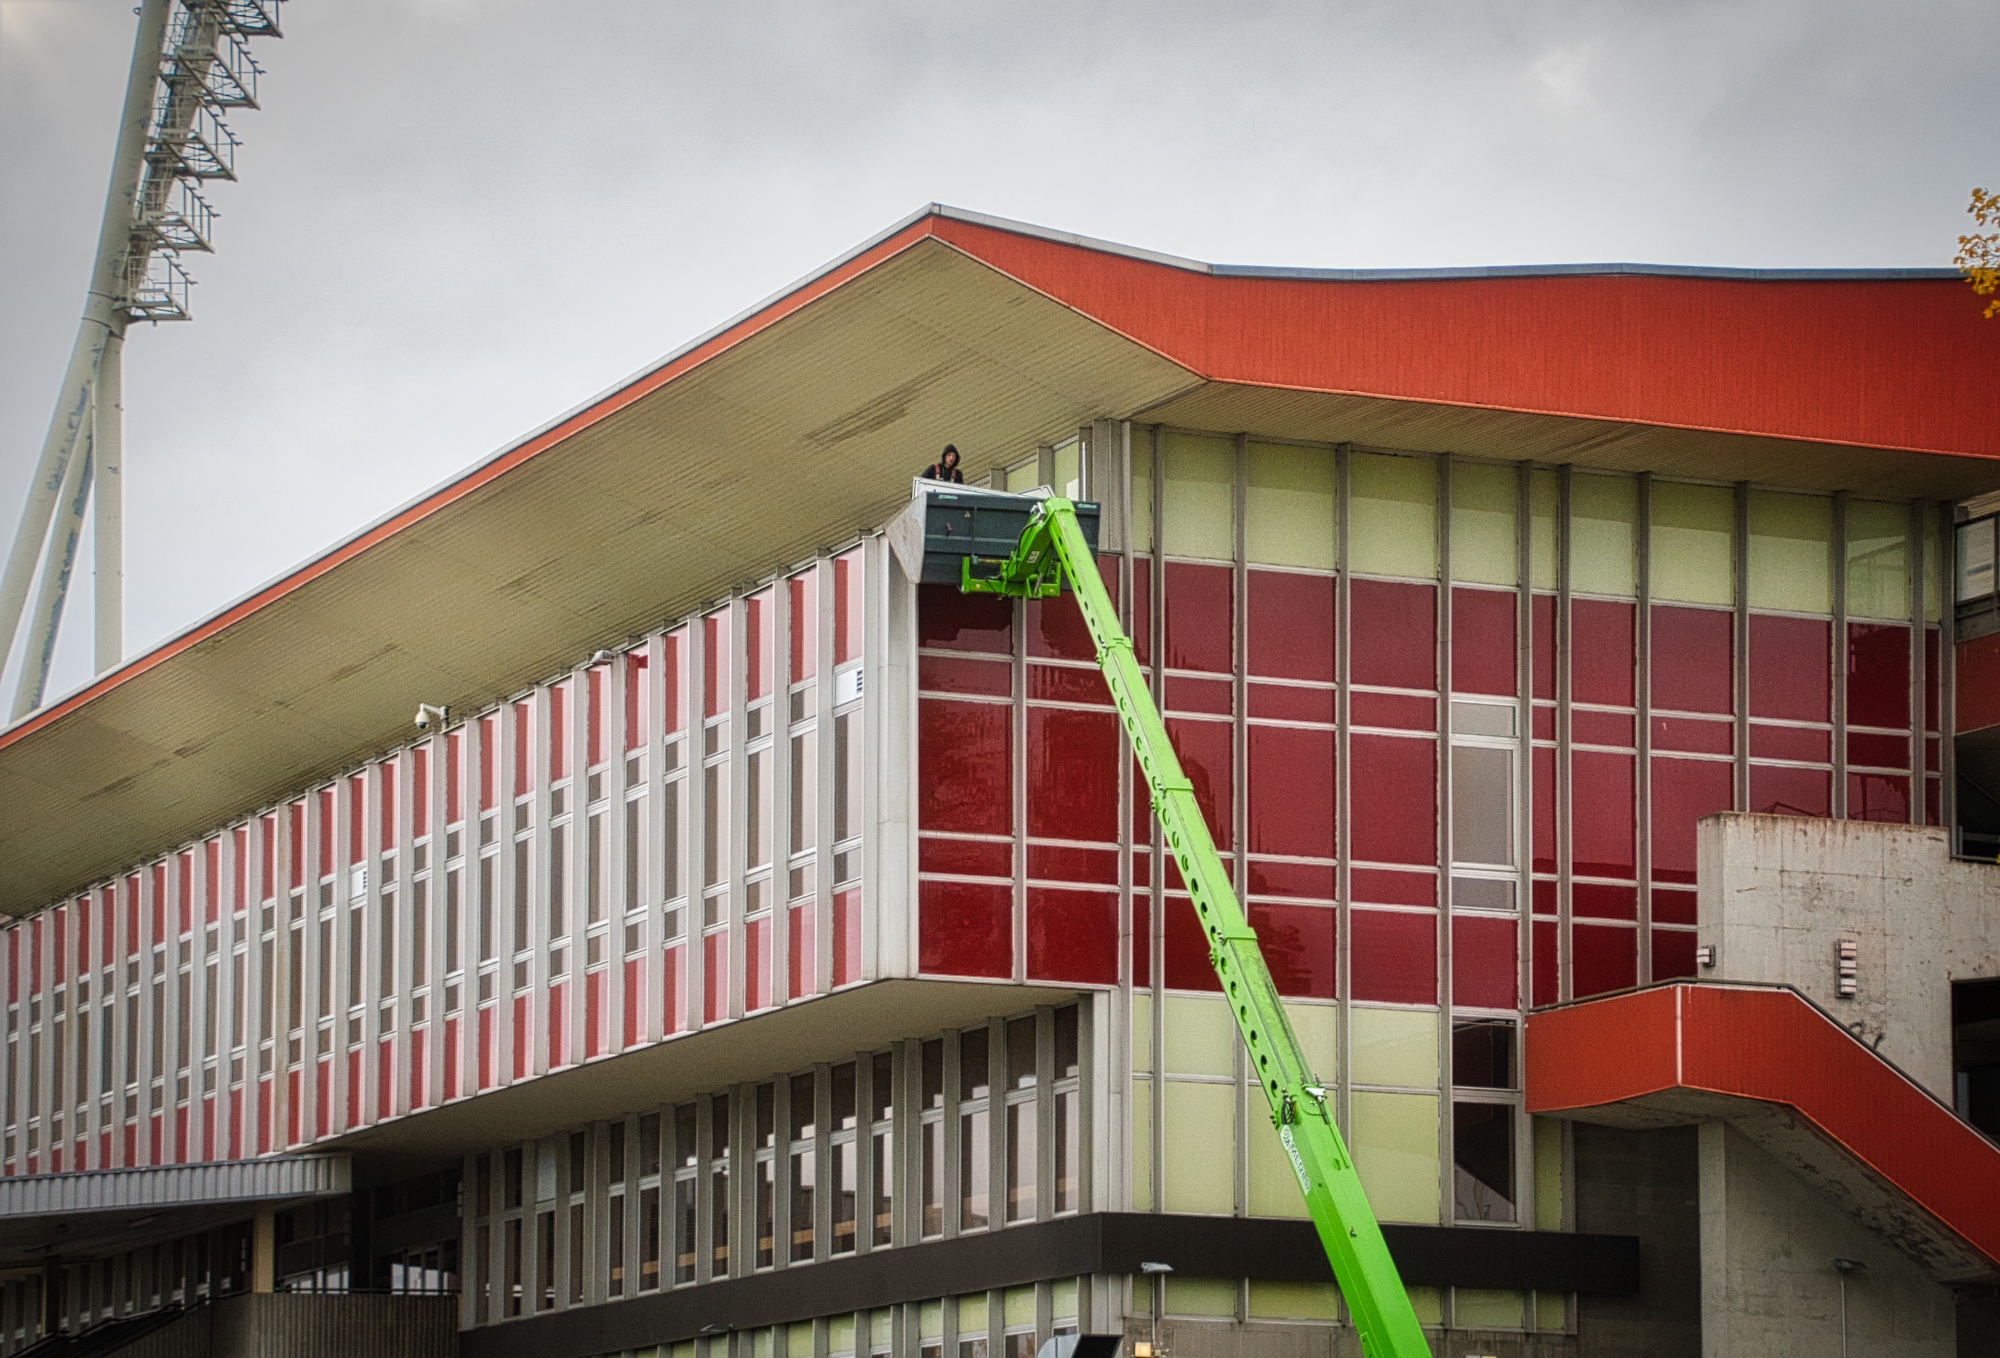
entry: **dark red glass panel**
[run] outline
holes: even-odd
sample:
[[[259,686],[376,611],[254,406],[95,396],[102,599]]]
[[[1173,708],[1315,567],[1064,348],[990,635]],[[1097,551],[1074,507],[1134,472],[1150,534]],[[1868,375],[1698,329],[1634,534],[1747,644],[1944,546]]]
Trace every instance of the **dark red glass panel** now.
[[[1030,699],[1037,700],[1111,706],[1111,699],[1101,671],[1095,668],[1070,667],[1031,663],[1025,667],[1026,692]]]
[[[1184,896],[1168,895],[1163,900],[1165,926],[1163,982],[1167,989],[1218,991],[1222,988],[1210,961],[1208,941],[1190,900]]]
[[[1351,777],[1352,855],[1358,860],[1435,866],[1437,859],[1437,828],[1436,746],[1433,740],[1359,734],[1351,736]]]
[[[1116,984],[1119,942],[1117,896],[1114,892],[1072,890],[1032,887],[1026,891],[1026,971],[1030,980],[1048,980],[1087,984]]]
[[[974,840],[924,836],[919,839],[919,871],[925,873],[1010,878],[1012,874],[1013,852],[1012,843],[993,840]]]
[[[1350,912],[1352,934],[1351,965],[1351,991],[1355,1000],[1395,1003],[1436,1004],[1438,999],[1436,914],[1357,909]]]
[[[1165,667],[1227,674],[1232,672],[1233,572],[1230,567],[1168,561],[1165,566]]]
[[[1332,999],[1336,996],[1337,955],[1336,950],[1337,912],[1329,907],[1252,902],[1247,908],[1247,916],[1280,994],[1297,997]]]
[[[1831,815],[1830,771],[1753,764],[1750,769],[1750,811],[1758,813],[1818,817]]]
[[[1556,677],[1555,672],[1557,599],[1554,594],[1537,594],[1531,597],[1531,635],[1533,698],[1549,702],[1556,698]]]
[[[1556,916],[1559,912],[1559,883],[1554,880],[1537,878],[1531,884],[1531,910],[1536,915]]]
[[[1865,733],[1850,733],[1847,738],[1847,760],[1850,765],[1877,768],[1906,769],[1910,762],[1910,741],[1908,736]]]
[[[1634,703],[1635,605],[1618,601],[1572,598],[1570,627],[1572,652],[1571,694],[1573,701],[1614,706],[1630,706]]]
[[[1941,739],[1933,735],[1924,737],[1924,768],[1927,773],[1934,774],[1941,772]],[[1935,818],[1929,823],[1936,823]]]
[[[1335,731],[1251,725],[1247,728],[1248,848],[1250,852],[1314,858],[1332,858],[1335,854]]]
[[[1133,604],[1130,614],[1131,621],[1129,630],[1132,636],[1135,658],[1142,666],[1151,665],[1152,605],[1151,570],[1152,563],[1149,557],[1135,557],[1132,564],[1133,582]]]
[[[817,606],[819,570],[809,569],[788,580],[790,610],[789,663],[789,683],[801,682],[814,674],[818,663],[816,645],[818,619]]]
[[[919,702],[918,816],[920,829],[1003,835],[1012,833],[1011,758],[1011,709],[1006,705],[925,698]]]
[[[1531,736],[1536,741],[1555,741],[1557,733],[1556,712],[1553,706],[1537,704],[1531,707]]]
[[[1518,1002],[1518,923],[1510,918],[1461,915],[1452,920],[1452,1004],[1483,1008],[1515,1009]]]
[[[1651,720],[1652,744],[1655,750],[1705,754],[1730,755],[1734,753],[1734,724],[1728,721],[1657,717]]]
[[[1910,715],[1910,637],[1908,627],[1886,624],[1850,624],[1847,663],[1847,686],[1848,722],[1854,725],[1907,729]]]
[[[1693,925],[1697,922],[1697,895],[1694,891],[1656,888],[1651,893],[1652,919],[1656,923]]]
[[[1229,715],[1233,709],[1233,686],[1230,680],[1213,680],[1171,675],[1165,681],[1165,709],[1169,711]]]
[[[1073,594],[1066,590],[1062,594],[1048,599],[1031,600],[1026,603],[1026,627],[1029,656],[1089,661],[1095,659],[1095,648]],[[1116,557],[1104,557],[1099,560],[1100,577],[1115,606],[1118,600],[1119,587]]]
[[[1517,689],[1517,594],[1513,591],[1461,588],[1452,591],[1453,609],[1451,634],[1452,688],[1455,692],[1515,696]]]
[[[1652,934],[1652,980],[1659,981],[1696,977],[1698,972],[1696,956],[1697,936],[1695,932],[1684,930],[1654,930]]]
[[[1734,705],[1734,614],[1730,611],[1655,605],[1651,608],[1651,706],[1656,710],[1732,714]]]
[[[1532,1002],[1536,1007],[1556,1003],[1560,1000],[1559,925],[1555,922],[1535,921],[1532,926],[1532,953],[1531,966]]]
[[[1117,842],[1119,729],[1116,713],[1039,707],[1027,709],[1027,823],[1030,837]]]
[[[1310,688],[1287,685],[1253,683],[1248,686],[1248,715],[1253,719],[1316,722],[1331,724],[1336,720],[1336,691],[1330,688]]]
[[[1335,677],[1335,579],[1331,576],[1251,569],[1247,570],[1247,672],[1251,675],[1331,683]]]
[[[1118,852],[1113,849],[1092,849],[1070,846],[1030,843],[1027,847],[1027,875],[1029,879],[1116,885],[1118,878]]]
[[[1532,846],[1532,870],[1541,873],[1557,872],[1556,767],[1556,749],[1538,746],[1531,750],[1532,808],[1531,842]]]
[[[1941,729],[1939,723],[1940,668],[1939,659],[1939,630],[1935,627],[1927,627],[1925,633],[1925,731],[1937,731]]]
[[[861,657],[865,614],[863,585],[865,572],[864,556],[859,548],[834,559],[834,664],[839,665]]]
[[[1353,646],[1349,675],[1354,683],[1427,690],[1436,688],[1435,586],[1424,584],[1358,579],[1351,581],[1351,636],[1365,639],[1365,644]]]
[[[1012,600],[992,595],[969,595],[948,584],[919,584],[918,589],[917,624],[918,646],[985,653],[1012,654]]]
[[[1750,616],[1750,713],[1753,717],[1820,722],[1830,722],[1831,677],[1830,670],[1831,622],[1826,620],[1755,614]]]
[[[1352,900],[1374,904],[1393,905],[1435,906],[1438,902],[1437,876],[1435,872],[1414,872],[1385,869],[1353,868],[1350,875],[1350,896]]]
[[[1848,775],[1847,812],[1850,819],[1907,824],[1910,819],[1910,779],[1905,775],[1894,775],[1853,773]]]
[[[1012,666],[1005,662],[921,654],[919,658],[919,688],[925,691],[1007,697],[1012,693]]]
[[[1588,882],[1573,882],[1571,888],[1572,916],[1581,918],[1633,920],[1637,918],[1637,888],[1630,886]]]
[[[1354,726],[1423,731],[1435,731],[1437,727],[1437,700],[1432,698],[1369,692],[1356,690],[1349,693],[1350,722]]]
[[[1654,881],[1692,884],[1696,881],[1697,823],[1703,817],[1732,809],[1734,794],[1734,766],[1730,763],[1655,757],[1651,766],[1651,871]]]
[[[1633,748],[1635,744],[1634,731],[1634,717],[1629,714],[1587,709],[1573,709],[1571,715],[1571,740],[1577,744],[1612,746],[1623,748]]]
[[[1151,952],[1150,898],[1142,894],[1134,894],[1131,899],[1132,933],[1129,942],[1132,983],[1137,990],[1151,987]]]
[[[1751,723],[1749,730],[1749,753],[1752,759],[1772,759],[1808,762],[1831,762],[1831,732],[1823,729]]]
[[[1632,928],[1613,925],[1576,924],[1572,926],[1572,993],[1576,998],[1629,988],[1637,983],[1637,932]]]
[[[1937,777],[1927,777],[1924,781],[1925,808],[1926,824],[1937,825],[1942,823],[1941,808],[1941,779]]]
[[[1337,872],[1333,865],[1270,861],[1252,858],[1248,863],[1249,892],[1254,895],[1270,895],[1329,901],[1335,899],[1337,890]]]
[[[1582,875],[1628,879],[1635,875],[1635,756],[1593,751],[1573,751],[1572,756],[1572,870]]]
[[[1004,885],[929,880],[919,883],[919,968],[926,973],[1007,978],[1012,972],[1012,887]]]
[[[1195,794],[1217,847],[1226,851],[1233,847],[1231,828],[1233,817],[1232,786],[1232,726],[1229,722],[1170,719],[1165,722],[1172,743]],[[1138,797],[1135,802],[1143,803],[1146,798]],[[1134,786],[1144,787],[1143,779]]]

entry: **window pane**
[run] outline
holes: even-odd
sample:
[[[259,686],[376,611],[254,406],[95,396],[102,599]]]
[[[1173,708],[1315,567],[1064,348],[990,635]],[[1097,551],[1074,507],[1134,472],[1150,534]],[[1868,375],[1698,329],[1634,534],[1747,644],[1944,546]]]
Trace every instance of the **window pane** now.
[[[987,1112],[982,1110],[961,1115],[960,1140],[961,1230],[984,1229],[988,1224],[988,1188],[990,1168],[989,1124]]]
[[[1227,1215],[1234,1210],[1233,1089],[1230,1085],[1169,1081],[1164,1088],[1164,1204],[1167,1211]]]
[[[1038,1161],[1037,1106],[1033,1098],[1025,1101],[1010,1103],[1007,1108],[1007,1221],[1033,1220],[1037,1210],[1036,1198]]]
[[[1234,441],[1225,437],[1172,433],[1165,435],[1166,469],[1162,547],[1167,555],[1226,560],[1234,559],[1234,493],[1236,457]]]
[[[1517,1087],[1516,1060],[1516,1025],[1509,1020],[1460,1020],[1453,1023],[1452,1084],[1464,1088],[1512,1089]]]
[[[1636,546],[1637,484],[1634,478],[1579,473],[1571,478],[1570,510],[1571,589],[1577,593],[1630,597],[1636,594]]]
[[[1332,571],[1336,564],[1335,468],[1332,451],[1324,449],[1251,443],[1248,448],[1245,539],[1248,561]]]
[[[1734,533],[1734,494],[1729,488],[1656,481],[1651,488],[1650,588],[1656,600],[1731,606],[1734,601],[1733,537]]]
[[[1557,515],[1559,490],[1557,473],[1552,470],[1538,469],[1530,473],[1530,549],[1531,587],[1538,591],[1553,591],[1557,586]]]
[[[1462,1221],[1511,1222],[1515,1220],[1514,1159],[1514,1120],[1511,1106],[1461,1103],[1453,1107],[1455,1217]]]
[[[1367,1197],[1380,1220],[1435,1224],[1439,1215],[1438,1102],[1437,1096],[1356,1091],[1351,1095],[1354,1160]]]
[[[1832,501],[1827,497],[1752,491],[1749,500],[1749,603],[1751,607],[1810,613],[1831,613],[1832,604],[1831,559]]]
[[[1734,705],[1734,614],[1718,610],[1656,606],[1650,610],[1652,637],[1652,706],[1657,710],[1730,714]]]
[[[1456,746],[1452,749],[1453,859],[1458,862],[1507,866],[1513,863],[1514,821],[1513,751],[1500,747]]]
[[[1825,620],[1753,614],[1749,620],[1750,710],[1751,717],[1824,723],[1831,720],[1831,624]]]
[[[1851,616],[1903,620],[1910,616],[1909,550],[1908,545],[1910,511],[1908,505],[1856,500],[1848,502],[1846,530],[1847,579],[1847,612]]]
[[[1437,573],[1436,492],[1435,463],[1426,458],[1357,453],[1350,458],[1349,469],[1351,494],[1349,564],[1354,572],[1433,579]]]
[[[1452,506],[1451,539],[1452,579],[1500,585],[1514,585],[1518,579],[1516,540],[1518,473],[1513,466],[1476,463],[1455,463],[1451,470]]]

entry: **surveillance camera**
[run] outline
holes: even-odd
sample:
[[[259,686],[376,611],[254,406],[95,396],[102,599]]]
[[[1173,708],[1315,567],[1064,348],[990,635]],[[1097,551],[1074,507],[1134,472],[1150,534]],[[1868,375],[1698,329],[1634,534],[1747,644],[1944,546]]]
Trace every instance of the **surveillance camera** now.
[[[441,728],[447,723],[448,709],[444,707],[421,703],[414,717],[414,725],[420,729],[429,729],[434,725]]]

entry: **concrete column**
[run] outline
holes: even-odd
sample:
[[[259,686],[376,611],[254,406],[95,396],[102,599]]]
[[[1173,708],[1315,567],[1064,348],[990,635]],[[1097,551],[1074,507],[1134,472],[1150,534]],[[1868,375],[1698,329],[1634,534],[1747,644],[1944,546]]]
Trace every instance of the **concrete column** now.
[[[253,1222],[251,1271],[251,1292],[258,1294],[269,1294],[275,1291],[275,1209],[267,1207],[257,1210]]]

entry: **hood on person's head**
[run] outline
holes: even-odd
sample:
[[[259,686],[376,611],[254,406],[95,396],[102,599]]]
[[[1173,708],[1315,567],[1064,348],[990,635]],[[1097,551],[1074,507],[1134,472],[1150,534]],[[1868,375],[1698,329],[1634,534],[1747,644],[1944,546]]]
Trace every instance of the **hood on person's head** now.
[[[959,462],[960,456],[955,446],[947,444],[944,448],[940,458],[940,465],[947,468],[955,467]]]

